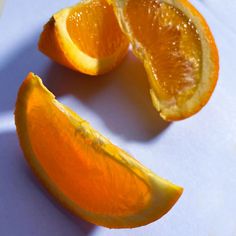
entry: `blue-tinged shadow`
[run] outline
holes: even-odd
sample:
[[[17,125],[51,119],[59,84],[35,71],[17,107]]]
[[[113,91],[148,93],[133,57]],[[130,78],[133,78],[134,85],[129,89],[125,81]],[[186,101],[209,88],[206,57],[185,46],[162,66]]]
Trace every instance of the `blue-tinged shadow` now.
[[[25,46],[23,48],[19,48],[14,54],[9,56],[3,60],[1,57],[0,72],[0,111],[7,111],[13,109],[15,104],[17,92],[20,85],[29,71],[34,71],[35,73],[42,74],[49,62],[49,60],[45,57],[43,57],[37,49],[37,40],[38,34],[32,36],[30,40],[25,42]]]
[[[27,74],[31,71],[41,76],[48,87],[58,97],[68,95],[72,95],[78,98],[86,106],[94,112],[98,114],[110,130],[128,140],[147,141],[157,136],[168,127],[169,123],[163,121],[157,112],[153,107],[149,93],[149,87],[145,71],[141,63],[129,52],[123,63],[115,70],[106,75],[95,77],[89,76],[76,72],[70,70],[51,61],[37,50],[37,46],[38,34],[35,34],[27,44],[14,54],[10,60],[0,67],[0,76],[1,80],[0,93],[0,112],[14,109],[17,92],[20,85]]]
[[[47,87],[58,97],[70,94],[78,98],[81,102],[98,115],[112,132],[117,134],[128,140],[134,140],[144,142],[149,140],[159,135],[167,128],[169,124],[161,119],[157,111],[153,107],[149,92],[149,86],[147,76],[142,64],[129,52],[123,63],[110,73],[105,75],[95,77],[89,76],[72,71],[55,63],[52,63],[44,77]]]

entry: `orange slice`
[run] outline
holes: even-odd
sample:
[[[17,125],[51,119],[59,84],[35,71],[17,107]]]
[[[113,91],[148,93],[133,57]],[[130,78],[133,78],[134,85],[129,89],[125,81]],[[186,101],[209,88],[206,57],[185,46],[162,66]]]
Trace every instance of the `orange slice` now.
[[[30,166],[50,193],[66,207],[77,215],[95,224],[113,228],[135,227],[147,224],[159,218],[168,212],[176,202],[182,193],[182,188],[175,185],[159,177],[142,165],[128,154],[112,143],[92,128],[89,124],[68,108],[57,101],[52,93],[45,88],[40,78],[35,75],[30,73],[23,83],[19,90],[16,104],[15,117],[15,121],[20,143],[26,158]]]
[[[208,101],[215,87],[218,77],[219,64],[218,53],[214,39],[210,30],[206,22],[200,13],[186,0],[108,0],[113,4],[115,12],[122,28],[131,41],[135,55],[142,60],[146,69],[150,81],[152,101],[155,107],[163,118],[170,121],[184,119],[198,112]]]
[[[74,70],[76,70],[91,75],[96,75],[108,72],[118,65],[122,60],[126,54],[128,49],[128,40],[125,35],[121,31],[111,6],[109,6],[105,0],[85,0],[76,5],[62,10],[53,15],[49,22],[45,25],[38,44],[39,50],[55,61]]]

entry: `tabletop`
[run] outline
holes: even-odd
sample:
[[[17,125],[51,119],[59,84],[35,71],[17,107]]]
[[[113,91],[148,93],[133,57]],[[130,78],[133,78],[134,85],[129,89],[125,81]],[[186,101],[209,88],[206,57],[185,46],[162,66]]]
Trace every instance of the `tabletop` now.
[[[236,0],[195,0],[191,1],[206,18],[212,30],[218,46],[220,57],[220,77],[215,91],[211,99],[204,109],[194,116],[186,120],[173,123],[167,123],[162,120],[152,106],[148,90],[148,84],[145,72],[140,62],[129,52],[123,63],[111,73],[92,79],[87,76],[73,72],[51,61],[37,50],[37,42],[43,25],[53,13],[64,7],[74,4],[76,0],[58,1],[6,0],[0,19],[0,236],[7,236],[78,236],[82,235],[101,236],[209,236],[236,236],[236,107],[235,103],[236,99],[235,59],[236,51]],[[46,85],[57,97],[59,101],[69,106],[85,119],[110,140],[130,153],[146,166],[159,175],[175,183],[184,187],[185,191],[180,199],[171,211],[158,221],[143,227],[118,230],[96,226],[73,216],[55,203],[47,193],[40,186],[25,162],[16,134],[13,114],[17,91],[22,81],[30,70],[42,77]]]

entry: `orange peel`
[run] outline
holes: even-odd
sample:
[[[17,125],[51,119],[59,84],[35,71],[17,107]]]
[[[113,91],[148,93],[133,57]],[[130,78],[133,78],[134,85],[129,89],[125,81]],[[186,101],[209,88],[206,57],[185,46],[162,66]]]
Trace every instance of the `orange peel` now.
[[[207,102],[211,96],[218,80],[219,62],[218,51],[212,34],[208,25],[203,17],[189,1],[183,0],[107,0],[113,7],[120,25],[123,31],[129,39],[132,45],[134,54],[142,61],[146,69],[150,84],[150,91],[154,107],[159,111],[162,118],[169,121],[174,121],[188,118],[200,110]]]
[[[127,53],[129,44],[128,40],[121,30],[119,26],[111,6],[109,6],[105,0],[84,0],[73,6],[61,10],[53,15],[44,28],[38,43],[39,50],[55,61],[69,68],[86,74],[93,75],[103,74],[109,72],[120,63]]]
[[[170,210],[182,194],[183,189],[157,176],[124,151],[113,144],[95,130],[85,121],[71,110],[57,101],[52,93],[49,92],[38,77],[31,72],[20,86],[16,103],[15,116],[15,122],[20,143],[26,159],[32,169],[49,192],[64,206],[76,215],[92,223],[112,228],[131,228],[141,226],[157,220]]]

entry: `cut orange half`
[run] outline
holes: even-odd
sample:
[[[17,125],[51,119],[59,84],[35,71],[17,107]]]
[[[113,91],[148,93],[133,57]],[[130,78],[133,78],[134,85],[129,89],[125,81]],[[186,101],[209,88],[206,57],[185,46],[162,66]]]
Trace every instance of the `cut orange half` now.
[[[142,165],[128,154],[112,143],[92,128],[89,124],[68,108],[57,101],[52,93],[45,88],[40,78],[35,75],[30,73],[23,83],[19,90],[16,104],[15,115],[15,121],[20,143],[27,161],[35,173],[50,193],[67,208],[77,215],[95,224],[105,226],[111,228],[130,228],[144,225],[156,220],[168,212],[176,202],[182,193],[182,188],[175,185],[159,177]]]
[[[39,50],[55,61],[74,70],[82,72],[91,75],[96,75],[105,73],[110,71],[120,63],[126,54],[128,49],[128,40],[121,30],[119,26],[111,6],[109,6],[105,0],[85,0],[76,5],[62,10],[53,15],[49,22],[45,25],[38,44]]]
[[[215,87],[218,77],[219,64],[218,53],[214,39],[210,30],[206,22],[200,13],[186,0],[108,0],[112,3],[121,27],[128,37],[132,44],[135,55],[142,60],[146,69],[149,78],[153,103],[155,107],[163,118],[170,121],[184,119],[194,114],[202,108],[208,101]]]

